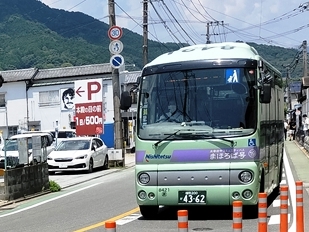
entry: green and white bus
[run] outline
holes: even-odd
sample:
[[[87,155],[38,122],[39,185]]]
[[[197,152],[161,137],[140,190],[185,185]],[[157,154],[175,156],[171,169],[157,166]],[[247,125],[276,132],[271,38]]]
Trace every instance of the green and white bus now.
[[[204,44],[185,47],[173,52],[167,53],[158,57],[144,67],[139,82],[138,91],[139,95],[136,130],[136,197],[141,213],[145,218],[154,217],[158,212],[159,206],[203,206],[232,205],[233,201],[242,201],[244,206],[252,207],[257,211],[258,193],[263,192],[270,194],[279,190],[283,165],[284,135],[283,130],[284,113],[283,84],[280,72],[260,56],[254,48],[245,43],[239,42],[225,42],[227,43]],[[168,120],[167,108],[172,101],[176,106],[177,112],[182,114],[181,120]],[[167,120],[160,120],[164,114]]]

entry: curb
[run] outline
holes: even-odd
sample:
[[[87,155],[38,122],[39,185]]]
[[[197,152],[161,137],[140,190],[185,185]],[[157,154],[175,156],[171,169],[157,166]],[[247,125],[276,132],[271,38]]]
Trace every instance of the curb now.
[[[32,199],[39,196],[45,195],[49,193],[53,193],[51,192],[53,191],[47,190],[46,191],[26,196],[24,198],[20,198],[10,201],[5,201],[1,203],[0,201],[0,210],[6,210],[6,208],[2,208],[13,204],[14,204],[27,200]]]
[[[304,154],[309,160],[309,153],[305,148],[305,147],[300,145],[297,141],[294,141],[294,142],[298,147]]]

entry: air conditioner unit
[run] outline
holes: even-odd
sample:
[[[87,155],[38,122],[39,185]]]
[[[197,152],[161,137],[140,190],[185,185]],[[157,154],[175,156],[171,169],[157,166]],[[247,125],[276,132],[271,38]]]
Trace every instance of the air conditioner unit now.
[[[111,161],[118,161],[123,160],[122,151],[122,149],[110,149],[112,150],[108,150],[108,154],[110,162]]]

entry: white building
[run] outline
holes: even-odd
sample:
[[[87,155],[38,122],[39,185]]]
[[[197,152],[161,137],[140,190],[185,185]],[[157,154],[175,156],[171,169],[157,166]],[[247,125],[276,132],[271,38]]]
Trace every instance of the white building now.
[[[3,138],[6,138],[23,130],[47,130],[54,129],[57,121],[59,129],[70,128],[74,121],[74,110],[68,110],[63,107],[62,95],[63,91],[69,88],[74,88],[74,82],[79,80],[92,79],[103,79],[104,119],[104,124],[113,123],[114,112],[113,103],[113,95],[111,67],[109,63],[105,64],[99,64],[61,68],[39,70],[33,68],[29,69],[2,71],[1,74],[4,79],[4,83],[0,90],[0,129],[3,133]],[[124,89],[123,84],[125,81],[125,76],[120,74],[119,82],[121,89]],[[119,70],[121,74],[123,70]]]

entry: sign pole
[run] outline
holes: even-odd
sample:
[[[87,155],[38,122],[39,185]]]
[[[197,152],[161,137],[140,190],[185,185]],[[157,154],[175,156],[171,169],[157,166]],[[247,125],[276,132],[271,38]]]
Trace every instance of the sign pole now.
[[[120,109],[120,95],[119,74],[119,70],[112,67],[112,75],[113,95],[114,115],[114,119],[115,145],[115,149],[122,149],[122,155],[123,161],[122,165],[124,168],[125,164],[125,151],[123,141],[123,136],[122,121]],[[114,0],[108,0],[109,8],[109,26],[111,27],[116,25],[115,10],[115,5]]]

